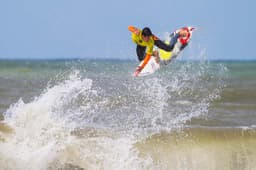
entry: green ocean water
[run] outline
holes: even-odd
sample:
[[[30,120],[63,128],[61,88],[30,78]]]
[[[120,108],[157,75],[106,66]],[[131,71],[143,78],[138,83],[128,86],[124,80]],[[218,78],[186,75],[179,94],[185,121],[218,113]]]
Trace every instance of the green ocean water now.
[[[251,169],[255,167],[254,159],[256,155],[255,147],[256,141],[255,129],[256,125],[256,61],[176,61],[166,66],[151,76],[135,78],[132,74],[137,64],[135,61],[109,60],[0,60],[0,112],[1,116],[0,131],[0,168],[5,169],[74,169],[78,168],[87,169],[242,169]]]

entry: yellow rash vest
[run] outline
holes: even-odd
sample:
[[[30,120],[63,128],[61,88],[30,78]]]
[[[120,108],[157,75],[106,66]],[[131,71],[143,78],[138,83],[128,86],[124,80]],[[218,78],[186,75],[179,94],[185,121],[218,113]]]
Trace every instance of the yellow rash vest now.
[[[146,53],[150,55],[152,55],[153,51],[154,43],[154,36],[151,36],[149,41],[147,42],[142,39],[142,31],[139,29],[132,26],[129,26],[128,28],[132,33],[132,41],[138,45],[145,47],[147,47],[146,49]],[[137,34],[135,33],[138,32]]]

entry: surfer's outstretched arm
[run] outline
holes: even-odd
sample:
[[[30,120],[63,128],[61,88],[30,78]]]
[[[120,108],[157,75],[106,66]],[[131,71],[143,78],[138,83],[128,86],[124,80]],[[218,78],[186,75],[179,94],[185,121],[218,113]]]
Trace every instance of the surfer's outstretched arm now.
[[[150,54],[146,54],[145,59],[144,59],[142,64],[137,68],[134,75],[137,76],[138,76],[138,75],[145,66],[149,61],[151,57],[151,55]]]
[[[128,26],[128,30],[137,35],[139,35],[140,31],[141,30],[133,26]]]
[[[150,59],[151,58],[151,54],[146,54],[146,55],[141,66],[141,69],[143,69]]]

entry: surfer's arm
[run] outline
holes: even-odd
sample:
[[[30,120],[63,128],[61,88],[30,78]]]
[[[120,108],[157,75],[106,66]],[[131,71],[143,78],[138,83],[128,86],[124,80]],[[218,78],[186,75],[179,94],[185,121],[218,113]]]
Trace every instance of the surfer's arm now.
[[[151,43],[148,44],[145,57],[144,58],[143,62],[141,66],[141,69],[143,69],[150,59],[153,52],[154,44],[154,43],[152,40]]]
[[[128,29],[130,32],[131,30],[132,36],[131,37],[133,42],[137,44],[140,44],[140,34],[141,30],[133,26],[129,26]]]
[[[133,26],[128,26],[128,30],[137,35],[141,34],[140,33],[140,29],[137,28]]]
[[[143,61],[142,65],[138,67],[137,71],[141,71],[145,66],[147,64],[151,57],[151,56],[152,55],[147,53]]]

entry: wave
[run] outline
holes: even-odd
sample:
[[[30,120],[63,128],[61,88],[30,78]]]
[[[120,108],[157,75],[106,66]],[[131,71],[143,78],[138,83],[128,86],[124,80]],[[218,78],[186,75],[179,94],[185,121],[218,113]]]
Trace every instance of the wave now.
[[[195,68],[194,63],[182,65],[177,70],[177,66],[171,65],[171,69],[167,69],[157,75],[152,77],[136,79],[123,73],[114,75],[104,74],[93,75],[86,72],[83,76],[80,70],[74,70],[66,77],[59,82],[53,81],[40,95],[29,102],[25,103],[22,99],[10,106],[8,110],[4,113],[4,123],[13,130],[7,133],[1,133],[3,140],[0,146],[0,164],[6,169],[56,169],[62,167],[76,168],[76,166],[87,169],[151,169],[156,166],[154,160],[151,155],[141,157],[141,150],[134,146],[153,135],[179,128],[184,128],[186,124],[193,118],[207,116],[209,107],[211,102],[219,98],[222,89],[224,85],[221,75],[223,74],[223,66],[214,69],[214,74],[210,73],[211,68],[206,64],[200,64]],[[161,76],[165,74],[169,76]]]
[[[195,128],[185,128],[181,133],[179,130],[170,132],[164,132],[157,134],[138,142],[135,146],[138,148],[141,157],[151,157],[154,165],[152,169],[171,169],[169,170],[184,169],[198,170],[209,169],[254,169],[256,165],[255,161],[256,151],[255,146],[256,142],[255,138],[256,136],[256,132],[255,128],[215,128],[199,127]]]

